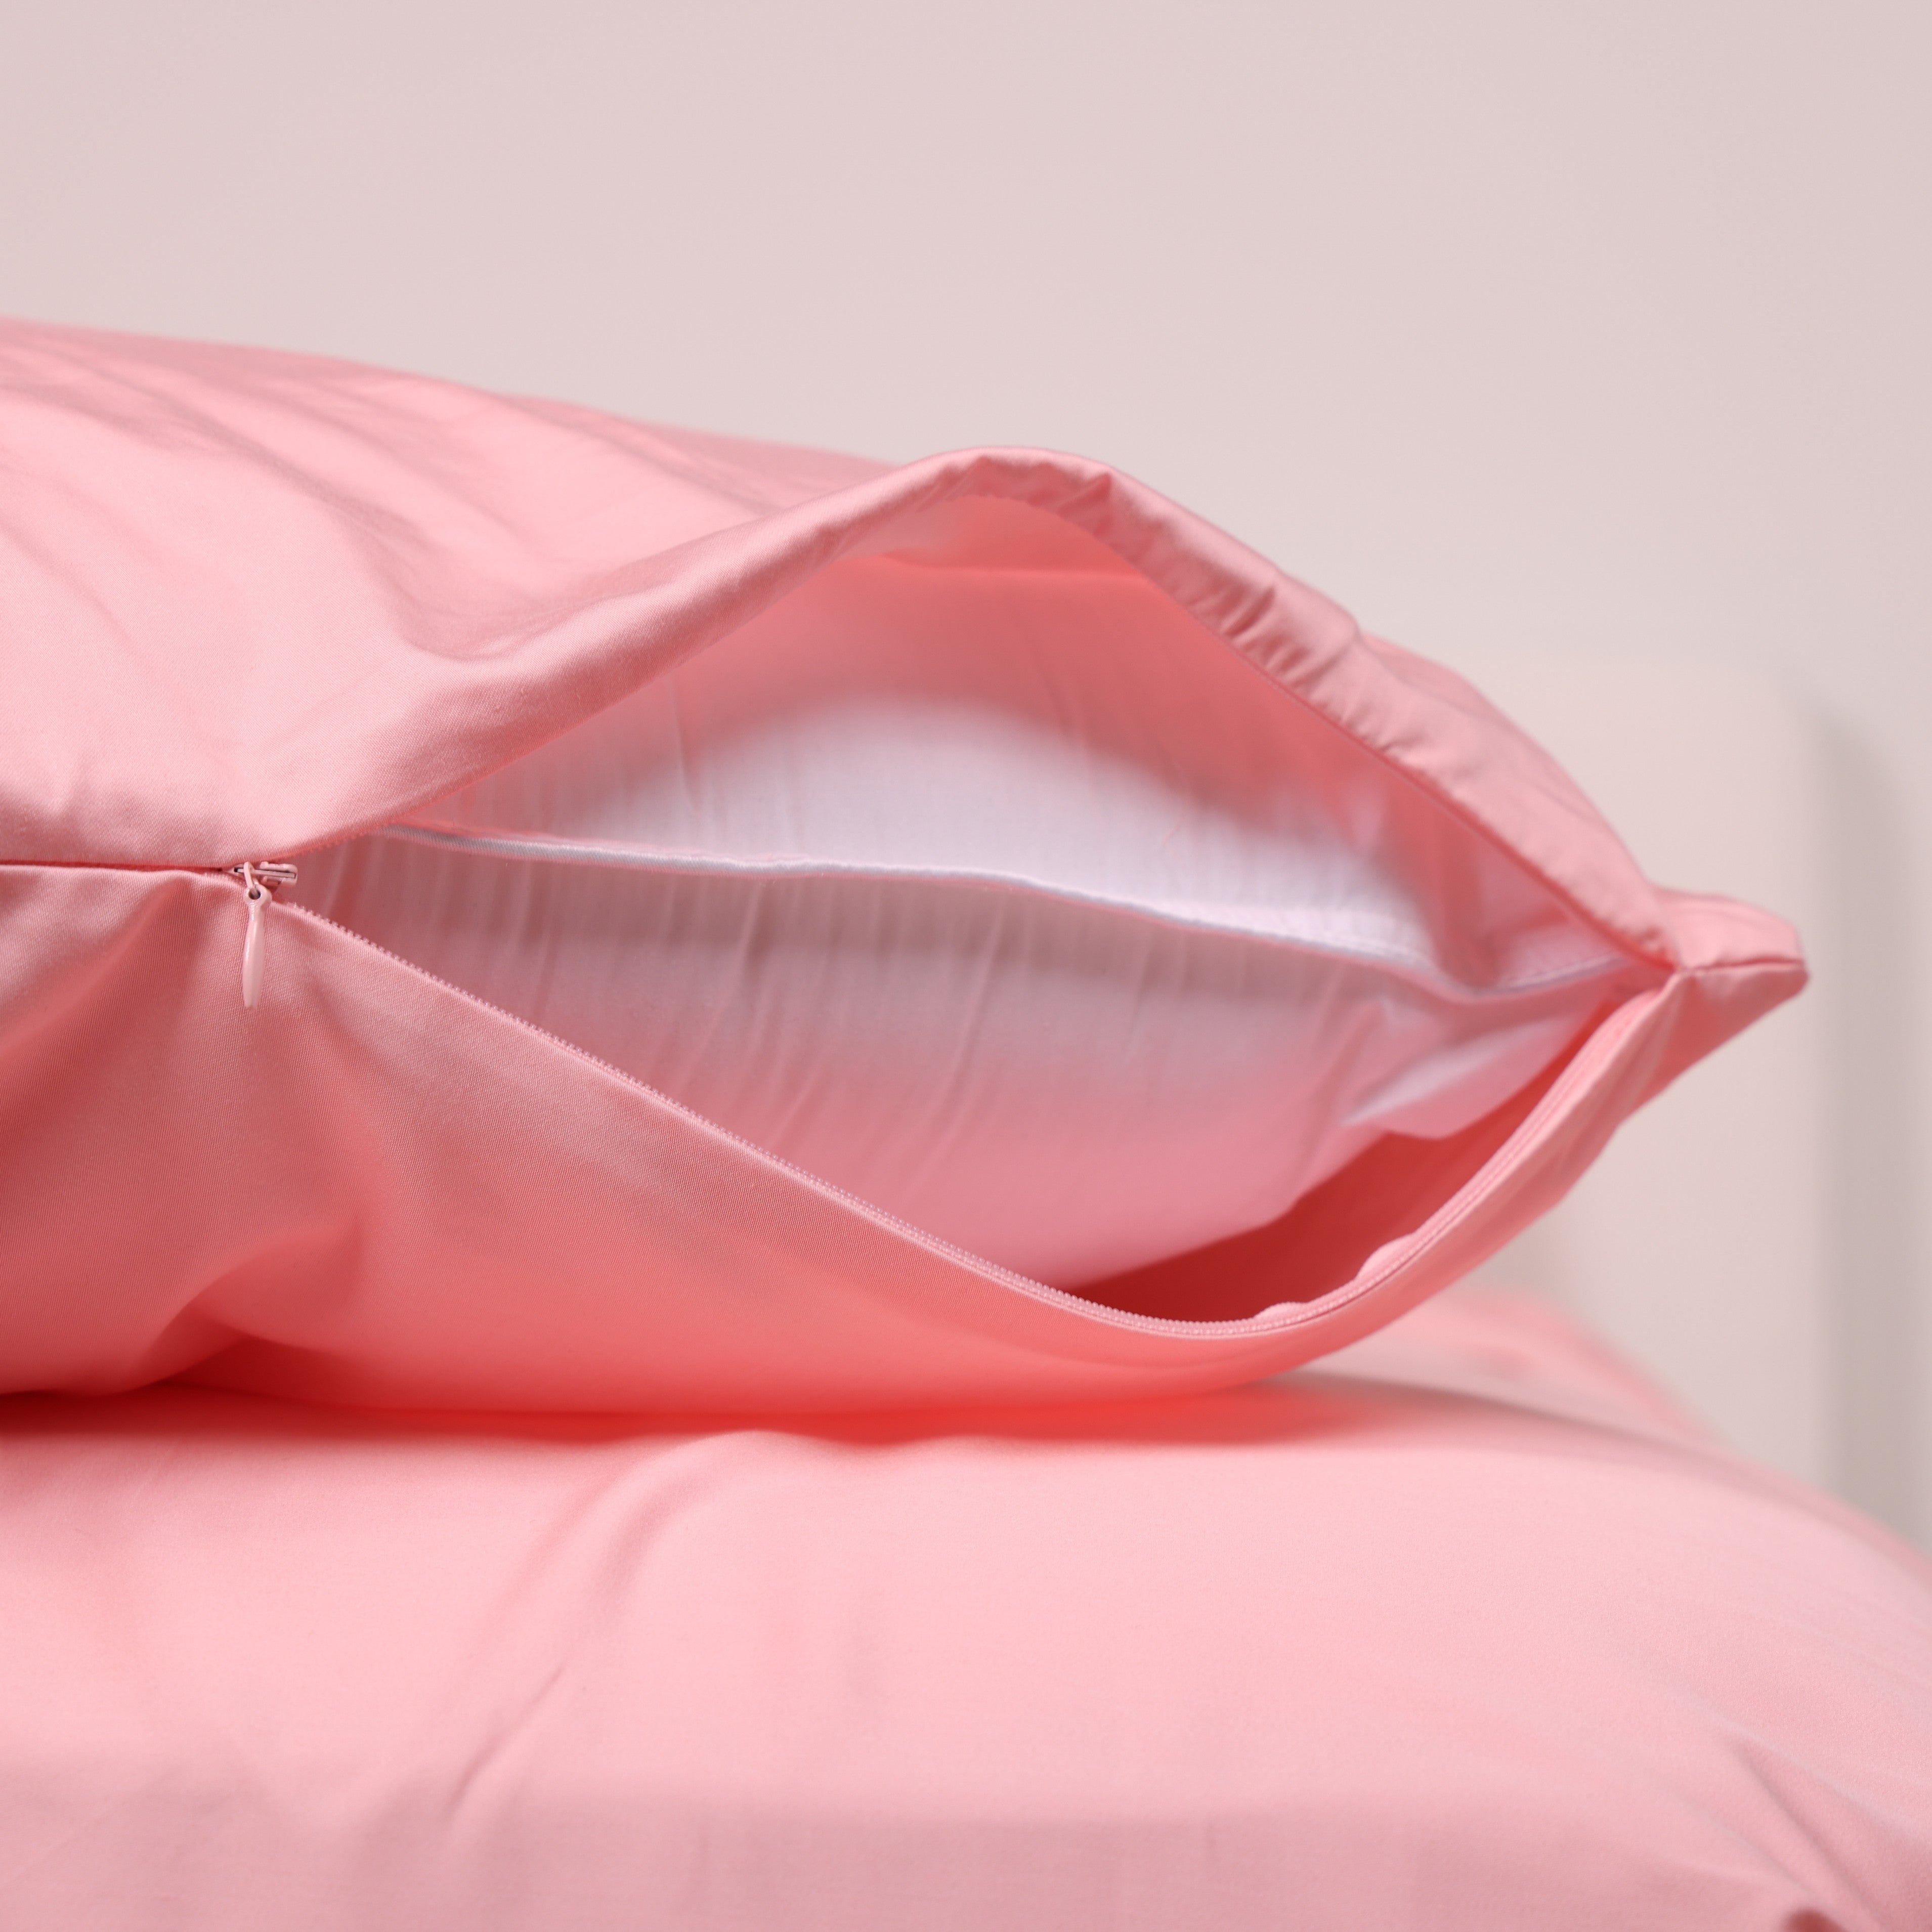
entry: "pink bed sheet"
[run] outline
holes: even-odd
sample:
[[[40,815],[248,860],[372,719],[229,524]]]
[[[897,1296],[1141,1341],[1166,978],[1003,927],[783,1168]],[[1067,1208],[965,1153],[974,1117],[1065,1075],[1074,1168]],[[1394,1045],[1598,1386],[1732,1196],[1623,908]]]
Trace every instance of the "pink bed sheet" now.
[[[1310,1372],[1209,1396],[1016,1416],[681,1430],[617,1420],[354,1415],[172,1385],[100,1400],[22,1396],[0,1406],[0,1922],[16,1932],[512,1928],[1188,1932],[1188,1928],[1879,1928],[1932,1925],[1932,1575],[1916,1557],[1848,1512],[1718,1450],[1618,1360],[1545,1310],[1454,1295]]]

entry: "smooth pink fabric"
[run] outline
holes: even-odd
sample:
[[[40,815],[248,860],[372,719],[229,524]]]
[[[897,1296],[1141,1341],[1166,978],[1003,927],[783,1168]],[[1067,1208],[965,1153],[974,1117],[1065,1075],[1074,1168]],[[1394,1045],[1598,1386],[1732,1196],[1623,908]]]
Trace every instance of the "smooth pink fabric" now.
[[[363,1403],[723,1413],[1070,1400],[1209,1389],[1304,1361],[1366,1333],[1453,1279],[1562,1195],[1630,1109],[1803,980],[1790,929],[1748,908],[1658,891],[1550,761],[1456,679],[1360,633],[1342,611],[1173,506],[1097,464],[1028,451],[972,452],[896,469],[665,430],[332,363],[16,326],[0,338],[0,1388],[112,1390],[184,1371],[241,1388]],[[1310,877],[1342,857],[1388,859],[1420,908],[1430,970],[1466,953],[1460,997],[1490,998],[1496,962],[1582,944],[1605,959],[1595,1006],[1539,1019],[1530,1063],[1495,1058],[1514,1090],[1402,1129],[1402,1104],[1354,1109],[1364,1145],[1318,1147],[1272,1221],[1254,1203],[1204,1228],[1154,1214],[1112,1252],[1104,1193],[1061,1252],[1050,1184],[1001,1228],[999,1133],[981,1134],[965,1189],[926,1188],[947,1124],[944,1107],[902,1205],[835,1171],[844,1127],[809,1172],[368,940],[394,909],[377,893],[344,927],[302,897],[360,835],[436,827],[547,758],[554,794],[582,739],[705,652],[732,650],[868,567],[1007,579],[1036,614],[1064,592],[1070,653],[1105,651],[1104,586],[1126,575],[1160,648],[1222,652],[1335,770]],[[298,857],[308,870],[269,912],[262,1004],[237,997],[246,915],[234,863]],[[1159,1148],[1115,1187],[1131,1206],[1162,1184]],[[1213,923],[1222,914],[1160,904],[1133,918]],[[748,1104],[754,1121],[788,1112],[782,1080]],[[1180,1133],[1150,1075],[1141,1118]],[[1211,790],[1211,733],[1184,782]]]
[[[0,1406],[0,1919],[14,1932],[481,1932],[675,1927],[681,1932],[1902,1932],[1932,1923],[1932,1579],[1921,1559],[1837,1506],[1705,1445],[1630,1372],[1550,1313],[1446,1297],[1319,1370],[1213,1396],[1078,1411],[680,1433],[610,1420],[381,1419],[172,1386],[94,1402],[23,1396]]]

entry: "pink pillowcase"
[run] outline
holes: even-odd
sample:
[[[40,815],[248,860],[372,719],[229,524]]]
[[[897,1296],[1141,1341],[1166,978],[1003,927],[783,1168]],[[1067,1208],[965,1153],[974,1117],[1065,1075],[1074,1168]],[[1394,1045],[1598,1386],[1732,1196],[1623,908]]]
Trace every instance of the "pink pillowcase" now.
[[[0,1408],[0,1916],[10,1931],[302,1932],[1902,1932],[1932,1924],[1932,1580],[1922,1559],[1825,1500],[1687,1438],[1655,1395],[1548,1314],[1448,1296],[1312,1374],[1192,1400],[956,1420],[874,1418],[699,1434],[602,1419],[380,1419],[172,1386],[92,1403],[20,1397]]]
[[[1551,762],[1458,680],[1360,633],[1336,607],[1152,494],[1099,466],[1031,452],[974,452],[898,468],[691,435],[310,359],[16,326],[0,332],[0,524],[10,546],[0,599],[0,1387],[108,1390],[185,1372],[241,1388],[364,1403],[725,1412],[1060,1400],[1213,1388],[1303,1361],[1366,1333],[1456,1276],[1559,1196],[1632,1107],[1803,981],[1789,928],[1742,906],[1658,891]]]

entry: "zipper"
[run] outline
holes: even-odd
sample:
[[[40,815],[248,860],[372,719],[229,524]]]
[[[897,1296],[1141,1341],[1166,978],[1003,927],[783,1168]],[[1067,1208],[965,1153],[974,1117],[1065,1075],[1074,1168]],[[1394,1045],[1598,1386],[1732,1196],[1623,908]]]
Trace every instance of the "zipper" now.
[[[296,883],[296,866],[287,862],[247,862],[226,868],[227,872],[243,880],[248,915],[242,965],[242,986],[244,1009],[254,1010],[260,1004],[266,973],[266,914],[274,890],[280,886]]]

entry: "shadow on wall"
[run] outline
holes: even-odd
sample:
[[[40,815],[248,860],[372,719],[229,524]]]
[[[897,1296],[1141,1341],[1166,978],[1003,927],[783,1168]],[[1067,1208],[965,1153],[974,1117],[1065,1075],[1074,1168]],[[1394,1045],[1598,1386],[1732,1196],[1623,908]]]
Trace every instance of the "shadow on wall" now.
[[[1906,811],[1879,766],[1844,725],[1833,719],[1820,727],[1828,809],[1834,983],[1826,1005],[1833,1075],[1829,1098],[1838,1360],[1837,1489],[1850,1499],[1922,1542],[1928,1540],[1918,1384],[1924,1362],[1912,1195],[1913,1118],[1909,1083],[1917,1060],[1912,1034],[1913,931],[1902,883],[1913,876],[1905,847]]]

